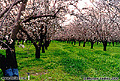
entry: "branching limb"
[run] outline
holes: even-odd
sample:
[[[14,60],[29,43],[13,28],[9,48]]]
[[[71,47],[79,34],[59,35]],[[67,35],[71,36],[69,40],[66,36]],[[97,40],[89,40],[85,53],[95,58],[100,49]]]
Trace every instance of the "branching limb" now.
[[[10,6],[8,7],[4,10],[4,11],[0,13],[0,18],[3,17],[4,14],[9,10],[11,6]],[[20,0],[16,1],[14,4],[13,2],[13,6],[16,5],[22,1]]]
[[[41,15],[36,15],[38,16],[34,15],[33,15],[24,20],[23,19],[23,23],[29,22],[30,20],[39,18],[46,17],[51,17],[55,18],[57,14],[57,12],[58,14],[60,10],[64,8],[62,7],[60,7],[56,13],[52,15],[53,14]]]

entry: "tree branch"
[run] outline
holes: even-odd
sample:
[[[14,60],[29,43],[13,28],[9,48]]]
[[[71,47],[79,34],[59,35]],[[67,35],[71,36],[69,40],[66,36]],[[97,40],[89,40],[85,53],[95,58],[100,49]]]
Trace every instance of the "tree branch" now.
[[[4,14],[9,10],[11,6],[10,6],[8,7],[4,10],[4,11],[0,13],[0,18],[3,17]],[[16,1],[13,5],[13,6],[16,5],[22,1],[20,0]]]
[[[8,49],[10,49],[11,52],[11,48],[4,42],[0,40],[0,43],[4,44]]]
[[[34,46],[38,46],[37,45],[34,41],[34,39],[32,39],[32,38],[28,33],[22,26],[20,29],[20,30],[26,34],[28,38],[34,45]]]
[[[36,15],[38,16],[34,15],[33,15],[28,18],[24,20],[23,19],[23,23],[29,22],[30,20],[39,18],[46,17],[51,17],[55,18],[57,14],[57,12],[58,14],[60,10],[64,8],[62,7],[60,7],[56,13],[52,15],[53,14],[43,15]]]
[[[25,5],[26,7],[25,3],[26,4],[28,0],[24,0],[23,2],[22,0],[22,3],[20,7],[19,12],[15,21],[15,24],[13,28],[11,39],[15,40],[16,38],[17,33],[19,32],[19,28],[22,26],[20,26],[20,22],[19,19],[20,21],[21,11],[24,11],[25,9]]]
[[[5,19],[8,15],[10,11],[14,5],[15,1],[14,2],[9,8],[6,14],[1,23],[0,28],[2,28],[3,23]]]

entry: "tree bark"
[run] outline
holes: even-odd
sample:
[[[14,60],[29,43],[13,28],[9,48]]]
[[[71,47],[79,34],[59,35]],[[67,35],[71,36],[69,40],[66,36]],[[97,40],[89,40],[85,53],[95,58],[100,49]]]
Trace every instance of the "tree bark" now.
[[[35,56],[37,57],[35,58],[40,58],[40,47],[35,47],[36,51]]]
[[[68,44],[68,41],[67,42]]]
[[[14,76],[19,77],[18,67],[16,58],[15,47],[15,42],[14,40],[12,44],[9,44],[9,45],[11,49],[7,49],[6,52],[6,65],[5,76],[9,76],[9,77],[13,76],[14,78]],[[14,81],[20,81],[18,80],[20,79],[16,80]],[[10,73],[11,71],[12,73],[13,74]]]
[[[0,67],[2,71],[4,76],[5,76],[5,72],[6,68],[5,70],[6,66],[6,63],[5,56],[1,54],[0,55]]]
[[[102,50],[106,51],[107,43],[107,41],[103,41],[103,42],[104,49]]]
[[[79,41],[79,47],[81,42],[82,41]]]
[[[49,41],[46,41],[45,44],[45,48],[47,51],[47,47],[49,46]]]
[[[73,41],[71,41],[71,44],[73,44]]]
[[[109,42],[109,46],[111,43],[112,42]]]
[[[114,42],[112,42],[112,43],[114,47]]]
[[[17,68],[18,67],[16,57],[15,51],[11,50],[13,51],[12,54],[8,48],[6,51],[6,60],[7,66],[13,68]]]
[[[22,27],[21,30],[23,32],[26,34],[29,40],[30,42],[31,40],[31,44],[32,42],[36,50],[35,55],[36,58],[40,58],[40,46],[39,48],[36,42],[34,42],[34,38],[33,40],[31,36],[30,38],[30,36],[26,30]],[[38,50],[39,50],[39,51],[38,52]]]
[[[117,46],[117,41],[116,44]]]
[[[42,53],[45,53],[44,44],[42,46]]]
[[[97,44],[98,46],[98,42],[97,40]]]
[[[85,47],[85,43],[87,42],[84,42],[83,45],[83,47]]]
[[[70,41],[67,42],[70,44]]]
[[[24,40],[22,40],[22,44],[24,44]]]
[[[92,40],[91,43],[91,49],[93,49],[94,42]]]
[[[17,42],[17,45],[21,45],[19,43],[19,39]]]

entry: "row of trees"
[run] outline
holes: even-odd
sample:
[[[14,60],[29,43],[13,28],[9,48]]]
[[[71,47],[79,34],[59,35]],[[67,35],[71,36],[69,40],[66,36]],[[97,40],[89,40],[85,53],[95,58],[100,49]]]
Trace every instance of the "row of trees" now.
[[[107,42],[111,42],[120,41],[120,10],[119,12],[120,8],[119,9],[120,4],[118,3],[119,4],[111,2],[108,3],[105,1],[101,2],[95,2],[90,4],[93,4],[93,6],[80,9],[76,6],[77,5],[71,4],[71,5],[76,8],[77,12],[76,14],[75,10],[69,11],[70,14],[75,16],[76,17],[75,20],[65,27],[64,31],[56,32],[55,38],[54,38],[55,40],[78,41],[85,41],[83,42],[90,41],[92,45],[93,43],[94,45],[94,42],[98,41],[103,43],[104,49],[105,52],[106,50]],[[85,12],[82,12],[83,11]]]

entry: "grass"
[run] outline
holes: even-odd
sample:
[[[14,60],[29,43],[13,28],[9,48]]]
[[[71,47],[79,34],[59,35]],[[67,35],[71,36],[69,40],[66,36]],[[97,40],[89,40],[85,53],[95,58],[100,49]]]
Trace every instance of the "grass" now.
[[[69,44],[64,42],[52,41],[45,53],[41,53],[41,58],[39,59],[35,59],[35,50],[34,46],[29,44],[25,44],[25,48],[24,49],[16,45],[16,53],[18,65],[19,73],[20,77],[26,77],[27,79],[28,74],[26,73],[30,73],[30,81],[84,81],[88,81],[83,79],[85,77],[94,77],[98,78],[103,77],[101,78],[107,77],[111,79],[112,77],[116,77],[120,78],[120,49],[119,51],[120,44],[116,45],[113,48],[112,44],[107,46],[107,51],[103,51],[103,48],[102,43],[98,45],[95,43],[93,49],[90,49],[90,44],[91,43],[87,42],[85,47],[82,47],[83,43],[81,43],[81,46],[78,46],[78,42],[77,41],[76,45]],[[5,54],[5,52],[4,50],[0,50],[0,53]],[[0,77],[2,77],[3,76],[1,70],[0,71]],[[104,80],[107,81],[116,81],[114,80]],[[95,80],[98,81],[103,81],[101,80]],[[28,79],[24,80],[27,81],[27,80]]]

